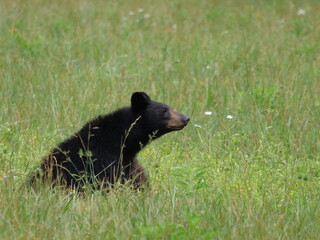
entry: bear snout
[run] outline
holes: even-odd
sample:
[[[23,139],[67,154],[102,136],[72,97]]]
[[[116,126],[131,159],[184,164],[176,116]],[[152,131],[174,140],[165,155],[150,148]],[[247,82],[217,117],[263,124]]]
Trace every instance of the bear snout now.
[[[173,130],[179,130],[183,129],[187,125],[190,120],[190,118],[189,117],[174,110],[170,109],[170,117],[167,125],[168,129]]]

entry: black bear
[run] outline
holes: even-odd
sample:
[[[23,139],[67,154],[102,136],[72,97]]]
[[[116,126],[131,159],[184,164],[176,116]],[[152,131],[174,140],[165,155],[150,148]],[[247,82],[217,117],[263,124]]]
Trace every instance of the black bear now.
[[[191,118],[174,110],[165,104],[153,101],[150,98],[145,92],[134,92],[131,98],[131,106],[122,108],[110,114],[98,117],[84,125],[79,132],[62,142],[50,152],[31,179],[31,183],[35,183],[39,179],[49,182],[52,187],[57,185],[70,187],[80,190],[88,186],[94,186],[94,189],[110,186],[117,182],[124,183],[129,181],[135,189],[139,188],[142,184],[146,183],[147,179],[143,169],[139,164],[136,158],[137,153],[151,141],[167,133],[183,129],[188,123]]]

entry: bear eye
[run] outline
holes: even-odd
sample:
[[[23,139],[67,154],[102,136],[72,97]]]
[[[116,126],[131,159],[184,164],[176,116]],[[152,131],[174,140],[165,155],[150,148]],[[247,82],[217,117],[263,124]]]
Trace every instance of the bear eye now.
[[[167,108],[163,109],[163,114],[164,116],[168,116],[169,112],[169,110],[170,109]]]

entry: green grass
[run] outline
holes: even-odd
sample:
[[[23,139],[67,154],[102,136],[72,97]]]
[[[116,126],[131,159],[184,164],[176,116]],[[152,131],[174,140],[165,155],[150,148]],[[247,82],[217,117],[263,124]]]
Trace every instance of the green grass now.
[[[320,234],[320,140],[319,136],[320,116],[320,2],[315,0],[223,1],[174,0],[156,1],[98,1],[1,0],[0,6],[0,239],[318,239]],[[144,90],[154,99],[168,104],[191,117],[192,123],[183,131],[167,135],[150,145],[138,156],[149,175],[151,190],[136,193],[126,188],[120,188],[106,195],[99,192],[81,197],[64,191],[51,191],[45,188],[37,192],[19,189],[28,175],[53,146],[77,130],[87,121],[97,115],[107,113],[130,103],[131,93],[138,90]],[[297,15],[298,8],[305,9],[305,15]],[[211,116],[204,115],[204,111],[213,111]],[[226,119],[227,115],[235,116],[232,120]]]

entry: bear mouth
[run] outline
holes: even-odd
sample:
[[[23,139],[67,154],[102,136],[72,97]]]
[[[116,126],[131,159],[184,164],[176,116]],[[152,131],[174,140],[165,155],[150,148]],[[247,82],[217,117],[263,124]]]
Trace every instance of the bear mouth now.
[[[185,124],[179,125],[169,125],[167,126],[169,130],[176,131],[182,130],[184,127],[188,125],[188,122],[183,123]]]
[[[173,131],[177,131],[182,130],[185,126],[178,127],[174,126],[176,127],[169,127],[169,129]]]

